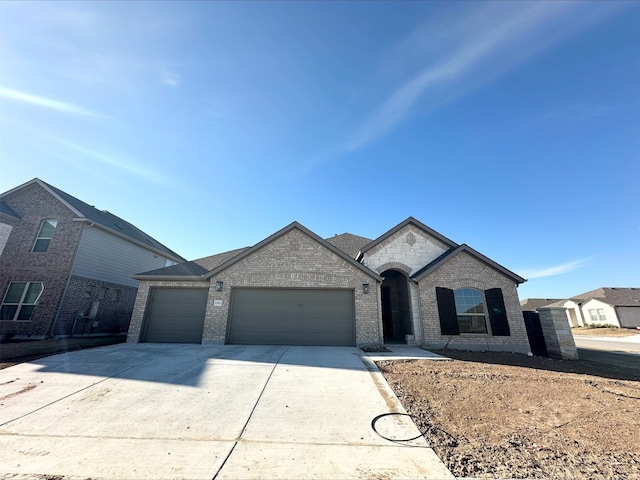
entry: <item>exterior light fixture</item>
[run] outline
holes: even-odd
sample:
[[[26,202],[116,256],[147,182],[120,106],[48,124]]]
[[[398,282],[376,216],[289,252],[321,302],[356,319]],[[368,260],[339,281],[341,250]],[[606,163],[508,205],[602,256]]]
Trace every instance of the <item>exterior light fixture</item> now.
[[[216,281],[215,290],[215,291],[219,292],[223,290],[223,282],[221,281]]]
[[[368,294],[369,292],[369,284],[367,283],[363,283],[362,288],[363,286],[363,292],[364,294]]]

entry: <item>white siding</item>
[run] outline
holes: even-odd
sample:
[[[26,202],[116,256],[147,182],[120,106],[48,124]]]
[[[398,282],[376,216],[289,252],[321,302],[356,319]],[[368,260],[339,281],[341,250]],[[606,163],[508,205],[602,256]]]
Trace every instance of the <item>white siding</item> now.
[[[0,255],[1,255],[8,239],[11,231],[12,230],[12,226],[7,224],[1,223],[0,224]]]
[[[76,257],[72,273],[77,276],[137,287],[138,281],[130,278],[130,275],[144,272],[164,267],[166,258],[117,236],[95,227],[89,227],[84,229]]]
[[[615,309],[609,305],[598,300],[592,299],[585,303],[582,307],[582,311],[585,322],[588,325],[612,325],[620,328],[620,326]],[[602,310],[606,317],[606,321],[593,321],[588,310],[598,310],[598,308]]]

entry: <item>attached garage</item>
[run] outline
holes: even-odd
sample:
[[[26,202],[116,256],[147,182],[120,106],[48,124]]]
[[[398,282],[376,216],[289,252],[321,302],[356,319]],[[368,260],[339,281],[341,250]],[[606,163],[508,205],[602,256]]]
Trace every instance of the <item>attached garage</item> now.
[[[201,343],[207,303],[208,288],[165,288],[158,287],[150,289],[144,325],[140,341],[155,343]]]
[[[354,290],[326,289],[241,288],[234,288],[232,294],[231,316],[228,326],[227,343],[236,344],[306,345],[354,346],[355,340]]]

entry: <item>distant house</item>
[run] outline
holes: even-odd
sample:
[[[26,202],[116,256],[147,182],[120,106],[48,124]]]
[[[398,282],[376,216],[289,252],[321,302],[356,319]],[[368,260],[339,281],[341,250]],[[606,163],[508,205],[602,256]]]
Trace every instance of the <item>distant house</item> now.
[[[585,292],[574,297],[562,300],[544,299],[527,299],[520,302],[523,310],[533,310],[544,307],[556,307],[565,308],[570,325],[574,327],[589,325],[610,325],[621,328],[635,328],[640,326],[640,288],[625,288],[603,287],[591,291]]]
[[[182,257],[126,221],[106,211],[101,211],[37,178],[0,195],[0,333],[5,337],[41,339],[50,336],[67,336],[73,334],[101,334],[127,331],[138,287],[138,281],[131,278],[131,274],[147,269],[158,268],[185,261]]]
[[[521,301],[520,302],[521,307],[522,311],[534,311],[540,308],[545,307],[553,303],[560,301],[561,299],[536,298],[528,298]]]

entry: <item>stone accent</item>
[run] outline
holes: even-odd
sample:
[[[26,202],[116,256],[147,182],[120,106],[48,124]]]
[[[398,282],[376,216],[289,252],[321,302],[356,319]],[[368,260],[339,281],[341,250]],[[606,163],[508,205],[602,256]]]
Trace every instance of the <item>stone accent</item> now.
[[[445,252],[449,247],[445,244],[412,225],[407,225],[383,241],[365,254],[364,264],[375,271],[384,271],[389,268],[385,264],[396,262],[402,266],[401,270],[410,275],[416,272]],[[383,270],[378,269],[384,266]]]
[[[74,214],[65,206],[36,183],[4,197],[3,200],[23,218],[16,221],[7,240],[0,259],[0,299],[3,298],[11,281],[44,282],[44,289],[31,321],[0,321],[0,333],[11,332],[18,338],[44,338],[48,335],[62,299],[78,244],[82,233],[83,224],[74,220]],[[56,219],[58,223],[47,252],[31,252],[43,219]]]
[[[537,308],[548,353],[551,357],[565,359],[578,360],[578,355],[577,350],[566,313],[565,308]]]
[[[419,282],[420,298],[420,307],[422,316],[424,345],[428,348],[441,349],[446,348],[468,350],[505,351],[524,353],[531,352],[517,292],[516,284],[512,280],[465,252],[461,252]],[[501,288],[503,294],[506,312],[510,329],[510,336],[497,336],[477,334],[466,334],[446,336],[441,334],[438,308],[436,298],[436,287],[442,287],[454,290],[466,287],[475,288],[482,291],[492,288]],[[490,323],[487,315],[487,325],[490,333]]]

